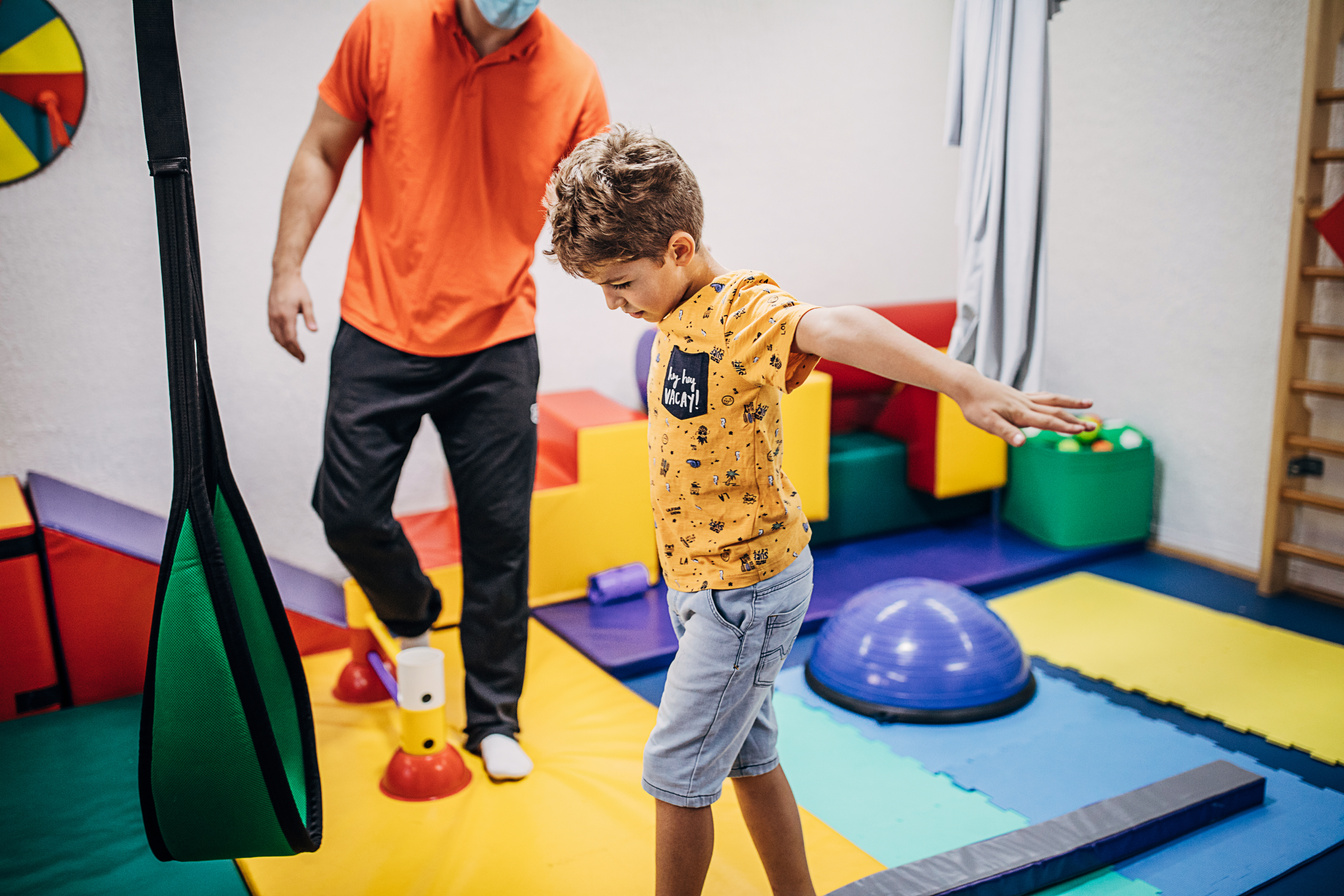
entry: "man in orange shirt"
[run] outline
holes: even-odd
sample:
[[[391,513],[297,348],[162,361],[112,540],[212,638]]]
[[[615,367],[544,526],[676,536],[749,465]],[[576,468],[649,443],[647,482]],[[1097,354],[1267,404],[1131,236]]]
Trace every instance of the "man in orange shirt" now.
[[[269,326],[276,341],[302,362],[296,319],[317,330],[310,296],[301,278],[301,263],[356,143],[363,138],[361,201],[341,304],[341,322],[333,345],[323,459],[312,498],[329,543],[368,596],[375,611],[405,646],[424,642],[442,604],[391,511],[397,480],[423,416],[428,415],[439,432],[454,482],[460,522],[464,591],[460,633],[464,660],[468,749],[481,753],[488,773],[497,780],[523,778],[533,765],[516,740],[526,645],[528,532],[536,452],[537,349],[534,332],[535,286],[529,272],[544,217],[540,198],[554,166],[579,142],[608,125],[605,99],[593,61],[527,0],[373,0],[357,15],[319,89],[317,108],[294,160],[284,192],[269,299]]]

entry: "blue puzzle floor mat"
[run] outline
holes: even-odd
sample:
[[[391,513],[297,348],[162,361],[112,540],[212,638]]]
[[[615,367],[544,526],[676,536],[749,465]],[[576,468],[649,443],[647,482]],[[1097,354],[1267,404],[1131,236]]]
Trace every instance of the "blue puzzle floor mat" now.
[[[1265,804],[1116,866],[1119,876],[1143,882],[1169,896],[1239,896],[1344,841],[1344,794],[1311,786],[1292,774],[1264,766],[1250,756],[1234,752],[1038,670],[1039,693],[1026,708],[1003,718],[955,726],[883,725],[825,702],[807,687],[800,667],[794,666],[780,674],[775,702],[779,718],[781,757],[800,804],[889,866],[921,857],[913,853],[950,848],[1026,824],[1042,821],[1222,758],[1267,779]],[[913,764],[953,785],[927,807],[910,805],[919,791],[907,785],[885,794],[877,784],[890,774],[876,770]],[[976,811],[948,832],[943,820],[953,799],[966,803],[965,792],[975,797]],[[901,817],[912,821],[904,833],[892,823]],[[827,744],[825,751],[815,749],[819,738]]]

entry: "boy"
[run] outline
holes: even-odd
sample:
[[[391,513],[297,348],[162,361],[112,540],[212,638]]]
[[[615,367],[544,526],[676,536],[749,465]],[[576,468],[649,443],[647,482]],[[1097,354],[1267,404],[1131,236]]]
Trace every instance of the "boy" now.
[[[553,174],[545,197],[555,256],[566,271],[601,285],[609,308],[658,325],[648,384],[650,473],[656,531],[672,620],[680,642],[644,757],[643,787],[656,801],[656,894],[700,894],[713,850],[712,805],[726,777],[732,778],[746,823],[775,894],[813,894],[797,807],[777,755],[772,684],[798,633],[812,590],[811,532],[782,464],[780,398],[805,380],[821,356],[863,368],[888,378],[944,392],[956,400],[969,421],[1017,446],[1024,440],[1019,425],[1075,433],[1088,427],[1063,409],[1089,407],[1090,402],[1046,394],[1027,395],[983,376],[904,332],[868,308],[816,307],[798,302],[762,272],[726,270],[701,245],[702,203],[695,177],[670,145],[648,134],[617,126],[580,144]]]

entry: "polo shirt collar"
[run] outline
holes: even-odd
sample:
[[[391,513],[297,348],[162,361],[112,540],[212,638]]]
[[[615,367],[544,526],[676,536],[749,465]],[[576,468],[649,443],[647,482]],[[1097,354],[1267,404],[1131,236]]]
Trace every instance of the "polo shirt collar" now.
[[[545,18],[538,8],[526,21],[517,35],[503,47],[491,54],[489,58],[493,61],[502,61],[521,57],[530,53],[543,35]],[[433,6],[434,10],[433,16],[436,23],[446,27],[466,45],[470,47],[470,41],[463,28],[457,14],[457,0],[434,0]]]

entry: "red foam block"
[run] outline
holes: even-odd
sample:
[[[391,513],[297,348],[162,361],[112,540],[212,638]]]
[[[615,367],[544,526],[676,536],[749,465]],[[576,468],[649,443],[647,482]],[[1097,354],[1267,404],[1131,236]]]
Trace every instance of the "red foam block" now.
[[[82,705],[140,693],[143,688],[158,570],[157,565],[56,530],[44,528],[54,607],[74,705]]]

